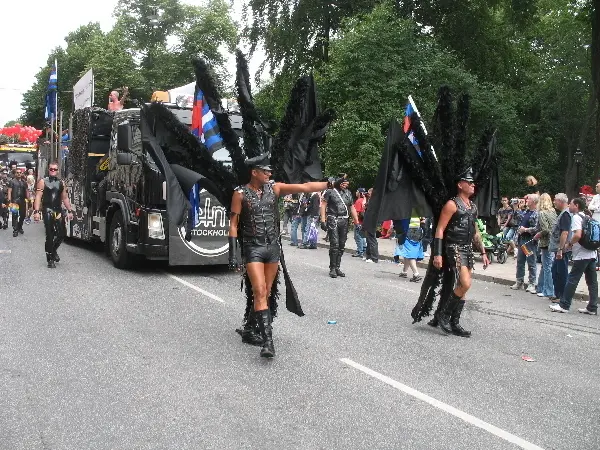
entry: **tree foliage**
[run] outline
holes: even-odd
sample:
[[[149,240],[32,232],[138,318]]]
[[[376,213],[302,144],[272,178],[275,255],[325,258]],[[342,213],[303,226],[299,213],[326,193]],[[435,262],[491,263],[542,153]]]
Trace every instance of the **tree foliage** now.
[[[283,105],[279,98],[289,89],[295,73],[303,68],[316,70],[323,104],[337,111],[338,120],[333,124],[324,149],[327,171],[347,171],[362,184],[370,184],[374,178],[384,139],[382,131],[391,118],[401,118],[408,94],[413,95],[426,123],[431,121],[437,90],[441,84],[449,84],[457,96],[462,90],[471,94],[470,148],[474,148],[481,132],[488,126],[496,126],[502,151],[501,188],[507,195],[519,195],[525,192],[524,176],[534,174],[551,193],[566,190],[571,196],[577,191],[573,153],[579,148],[584,155],[579,184],[594,183],[600,162],[598,135],[600,122],[590,66],[594,4],[599,1],[563,0],[455,0],[451,2],[385,0],[369,2],[341,2],[360,6],[346,10],[340,7],[340,19],[330,37],[327,59],[307,57],[306,53],[316,41],[317,23],[298,25],[299,31],[276,17],[292,17],[303,2],[248,0],[248,7],[254,12],[248,28],[252,42],[263,42],[270,67],[283,67],[256,96],[257,102],[272,118],[280,116]],[[314,33],[300,46],[292,46],[292,33]]]
[[[91,23],[69,33],[65,38],[66,46],[53,49],[44,65],[37,74],[35,84],[24,94],[22,104],[24,111],[22,122],[39,127],[43,126],[45,98],[51,66],[56,58],[58,65],[59,108],[68,116],[72,108],[72,88],[82,75],[92,67],[95,79],[95,104],[106,107],[109,91],[128,85],[131,97],[147,101],[154,90],[168,89],[188,83],[194,79],[192,57],[200,56],[209,62],[225,80],[225,59],[221,53],[221,46],[233,51],[237,41],[237,28],[229,14],[228,6],[225,0],[209,0],[204,7],[185,5],[178,0],[163,0],[156,2],[149,0],[121,0],[115,9],[116,24],[109,32],[103,32],[98,23]],[[148,17],[153,14],[159,15],[157,24],[153,25]]]

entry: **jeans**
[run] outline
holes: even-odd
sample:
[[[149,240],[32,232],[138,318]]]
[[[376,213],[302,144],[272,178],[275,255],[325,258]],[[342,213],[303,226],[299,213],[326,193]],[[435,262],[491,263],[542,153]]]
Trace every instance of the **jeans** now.
[[[354,237],[356,245],[357,250],[357,254],[362,255],[364,254],[366,246],[366,239],[361,235],[361,231],[357,230],[357,228],[355,225],[354,230]]]
[[[576,260],[574,261],[570,272],[567,279],[567,282],[564,293],[561,298],[560,305],[563,309],[569,310],[574,295],[582,275],[585,275],[585,279],[589,292],[589,301],[587,309],[592,312],[597,312],[598,296],[598,289],[597,274],[595,269],[596,263],[596,259],[595,259]]]
[[[525,264],[527,263],[529,275],[529,279],[528,284],[535,286],[536,281],[537,269],[536,258],[537,260],[537,245],[535,242],[531,242],[527,245],[532,254],[527,257],[519,245],[517,261],[516,281],[521,283],[524,282],[525,270]]]
[[[287,232],[288,223],[290,223],[293,219],[293,211],[289,209],[285,209],[283,212],[283,225],[282,227],[284,232],[288,233]]]
[[[317,217],[313,217],[305,216],[307,217],[302,217],[304,223],[303,227],[302,244],[305,246],[309,246],[308,238],[311,225],[313,223],[317,222],[318,216]]]
[[[542,294],[546,297],[554,297],[554,286],[552,274],[552,269],[554,257],[554,253],[548,250],[548,248],[541,248],[542,262],[542,268],[539,275],[537,286],[537,292]]]
[[[563,259],[556,259],[556,253],[554,253],[554,260],[552,266],[552,276],[554,287],[554,296],[557,298],[562,298],[566,286],[569,269],[569,261],[571,256],[571,252],[563,253]]]
[[[23,223],[26,216],[26,202],[23,200],[19,201],[12,202],[18,204],[19,208],[18,212],[12,214],[12,225],[14,231],[23,230]]]
[[[302,235],[302,239],[304,236],[304,232],[306,225],[306,217],[295,216],[292,221],[290,238],[291,240],[291,245],[296,246],[298,245],[298,229],[300,225]]]
[[[366,259],[370,259],[374,262],[378,262],[379,257],[378,246],[378,242],[375,234],[369,232],[365,232],[366,234],[366,241],[367,243],[365,253]]]

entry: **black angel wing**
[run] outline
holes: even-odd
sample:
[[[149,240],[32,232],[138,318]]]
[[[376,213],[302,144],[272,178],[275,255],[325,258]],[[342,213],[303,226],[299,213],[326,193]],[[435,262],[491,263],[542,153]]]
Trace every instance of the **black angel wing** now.
[[[330,123],[334,118],[334,112],[330,110],[320,113],[317,97],[316,86],[313,75],[299,78],[291,92],[290,100],[287,106],[285,115],[280,124],[279,132],[275,138],[273,144],[271,160],[275,173],[275,179],[291,183],[300,183],[323,179],[322,165],[318,147],[323,142]]]

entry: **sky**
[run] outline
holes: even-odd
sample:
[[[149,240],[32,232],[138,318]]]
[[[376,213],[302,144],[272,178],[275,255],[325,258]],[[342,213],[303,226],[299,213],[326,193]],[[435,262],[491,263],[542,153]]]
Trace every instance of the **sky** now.
[[[118,0],[103,0],[95,2],[90,7],[88,2],[77,0],[54,0],[50,8],[47,1],[33,0],[9,1],[2,1],[2,16],[18,18],[17,20],[4,20],[0,26],[1,40],[0,48],[3,64],[0,70],[0,94],[2,98],[0,105],[0,128],[8,121],[18,119],[22,112],[20,105],[23,93],[33,85],[36,73],[44,66],[51,50],[59,46],[65,47],[64,37],[71,31],[90,22],[99,22],[104,31],[110,30],[114,22],[112,14]],[[240,1],[235,0],[232,15],[237,21],[240,17]],[[259,63],[256,58],[250,62],[251,73],[255,71]],[[202,0],[182,0],[187,4],[203,4]],[[58,77],[60,77],[60,67],[58,67]],[[169,89],[176,86],[169,86],[164,89]]]

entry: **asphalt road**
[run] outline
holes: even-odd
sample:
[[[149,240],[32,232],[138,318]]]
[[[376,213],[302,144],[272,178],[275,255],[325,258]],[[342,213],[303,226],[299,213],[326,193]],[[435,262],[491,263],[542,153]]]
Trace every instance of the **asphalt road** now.
[[[276,359],[261,360],[258,348],[242,344],[234,330],[240,323],[244,308],[239,277],[218,268],[177,269],[151,263],[132,273],[115,269],[101,251],[83,244],[64,244],[58,269],[45,268],[42,225],[29,225],[24,236],[13,238],[9,231],[0,231],[0,310],[0,449],[511,449],[600,449],[597,430],[600,410],[599,386],[600,323],[597,316],[550,313],[546,302],[524,292],[514,292],[505,287],[475,281],[462,323],[474,333],[471,339],[446,336],[422,323],[412,326],[410,316],[419,286],[397,277],[400,269],[391,263],[367,264],[346,256],[342,262],[347,278],[331,280],[327,275],[327,251],[286,248],[286,257],[306,315],[301,319],[281,308],[274,325]],[[536,362],[524,362],[522,355],[532,356]]]

